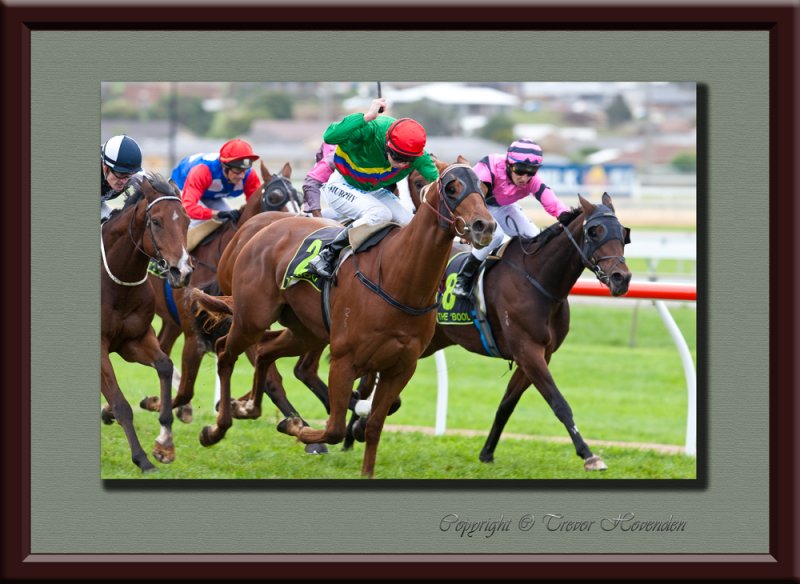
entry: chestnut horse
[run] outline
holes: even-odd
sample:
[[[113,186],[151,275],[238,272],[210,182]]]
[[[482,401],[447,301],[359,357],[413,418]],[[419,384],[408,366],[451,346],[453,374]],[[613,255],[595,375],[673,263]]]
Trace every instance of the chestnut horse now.
[[[611,197],[604,192],[601,205],[593,205],[579,195],[580,206],[571,211],[566,225],[555,223],[532,239],[513,237],[507,244],[500,260],[486,272],[483,286],[487,319],[496,348],[489,346],[478,327],[437,324],[435,335],[421,357],[426,357],[445,347],[457,344],[474,353],[485,355],[495,348],[495,356],[511,361],[517,365],[496,413],[494,422],[479,457],[482,462],[492,462],[500,436],[522,394],[533,383],[569,433],[578,456],[583,459],[585,470],[604,470],[608,467],[599,456],[594,455],[575,425],[571,408],[554,381],[548,366],[553,353],[561,346],[568,332],[570,316],[568,294],[585,268],[590,269],[615,297],[627,293],[631,275],[623,257],[625,243],[629,242],[629,230],[623,228],[616,217]],[[443,291],[439,298],[439,311],[445,310],[455,299],[452,293],[456,274],[450,274],[443,283]],[[351,422],[346,445],[352,444],[353,437],[361,439],[364,421],[354,417]],[[455,244],[452,256],[462,254],[465,247]],[[412,200],[418,200],[417,194],[412,192]]]
[[[171,463],[175,456],[171,427],[173,418],[169,402],[173,365],[167,354],[162,351],[151,324],[154,314],[154,294],[147,281],[148,262],[155,260],[160,267],[167,270],[167,277],[174,288],[185,286],[193,272],[186,246],[186,239],[189,220],[180,199],[162,176],[147,173],[135,193],[129,197],[122,209],[114,212],[101,228],[101,391],[107,402],[101,413],[102,422],[110,424],[115,418],[124,430],[130,447],[133,461],[143,472],[155,469],[144,452],[133,427],[133,413],[120,388],[109,357],[110,352],[118,353],[124,360],[154,367],[159,375],[162,403],[159,415],[161,432],[156,441],[153,455],[161,463]]]
[[[288,265],[306,237],[322,227],[338,225],[330,221],[303,217],[282,219],[259,231],[240,253],[233,267],[232,297],[213,297],[191,288],[190,297],[199,309],[219,318],[233,315],[229,333],[217,342],[218,371],[221,382],[221,400],[216,425],[204,427],[199,440],[207,447],[220,441],[232,424],[230,401],[230,380],[236,358],[251,345],[258,342],[255,377],[260,378],[275,359],[321,349],[330,343],[329,393],[330,414],[324,430],[311,429],[298,417],[287,418],[279,424],[279,430],[298,437],[302,443],[340,443],[345,435],[347,411],[354,381],[369,372],[381,374],[366,432],[366,445],[361,475],[373,477],[379,438],[388,410],[415,371],[417,360],[430,341],[435,325],[434,299],[449,256],[453,236],[462,235],[478,248],[490,243],[495,224],[484,203],[480,181],[468,165],[437,163],[442,177],[429,188],[427,199],[408,225],[390,232],[379,244],[340,263],[330,295],[330,334],[325,325],[319,292],[303,282],[281,289]],[[287,328],[275,331],[267,330],[276,320]]]
[[[216,276],[218,262],[224,251],[243,225],[259,214],[271,211],[298,209],[302,201],[290,181],[292,169],[290,163],[285,163],[279,174],[272,174],[261,160],[261,174],[264,181],[242,208],[240,218],[235,222],[227,221],[197,245],[191,252],[196,267],[191,279],[192,286],[201,287],[213,281]],[[191,401],[198,372],[205,350],[196,335],[192,323],[192,317],[184,304],[184,289],[170,290],[168,281],[150,273],[149,280],[155,293],[156,303],[156,312],[161,318],[162,325],[158,337],[161,349],[169,355],[178,337],[184,335],[180,381],[177,394],[172,401],[172,407],[181,421],[188,423],[192,420]],[[151,395],[140,402],[140,407],[152,411],[160,411],[160,397]]]

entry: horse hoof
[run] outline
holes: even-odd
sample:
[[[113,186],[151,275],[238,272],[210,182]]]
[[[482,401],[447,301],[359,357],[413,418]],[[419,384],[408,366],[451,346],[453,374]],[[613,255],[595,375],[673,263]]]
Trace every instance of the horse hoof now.
[[[303,422],[300,418],[296,417],[288,417],[278,423],[277,430],[282,433],[292,436],[298,436],[300,429],[304,426]]]
[[[138,461],[134,460],[135,464],[139,467],[142,473],[148,473],[156,471],[156,467],[152,464],[146,456],[143,456],[141,460]]]
[[[328,452],[327,446],[324,444],[309,444],[305,446],[305,452],[308,454],[327,454]]]
[[[101,408],[101,421],[106,425],[114,424],[115,419],[113,413],[109,410],[105,408]]]
[[[482,452],[479,456],[480,461],[484,463],[492,463],[494,462],[494,458],[492,453],[484,453]]]
[[[202,446],[209,447],[217,443],[213,438],[212,433],[213,429],[212,426],[206,426],[202,428],[199,436],[199,440]]]
[[[176,417],[182,422],[188,424],[193,421],[193,411],[192,406],[188,405],[183,406],[179,406],[176,410]]]
[[[153,452],[153,456],[162,464],[169,464],[173,462],[175,458],[175,451],[174,446],[166,447],[156,442]]]
[[[356,441],[361,442],[365,442],[365,430],[366,422],[363,418],[359,418],[359,419],[353,427],[353,436]]]
[[[607,470],[607,466],[601,458],[595,455],[594,455],[584,461],[584,469],[587,471],[602,471]]]
[[[390,416],[396,412],[401,406],[401,398],[397,397],[393,403],[391,405],[388,411],[387,416]]]
[[[140,408],[149,411],[158,412],[160,409],[160,398],[153,396],[143,398],[140,403]]]

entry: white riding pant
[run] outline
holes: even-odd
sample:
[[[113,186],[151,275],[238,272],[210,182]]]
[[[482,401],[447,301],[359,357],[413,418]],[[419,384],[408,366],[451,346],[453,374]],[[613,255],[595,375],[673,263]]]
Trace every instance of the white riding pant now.
[[[476,258],[482,261],[486,259],[495,248],[500,245],[506,236],[511,237],[517,235],[521,235],[525,237],[533,237],[539,233],[539,230],[525,214],[521,206],[514,204],[504,206],[487,205],[487,209],[496,221],[497,227],[492,242],[486,247],[479,250],[473,248],[472,255]]]
[[[321,188],[321,192],[327,203],[339,216],[349,218],[354,220],[352,227],[357,227],[363,225],[373,225],[390,221],[405,225],[411,221],[413,214],[401,203],[399,198],[391,192],[383,188],[373,191],[365,191],[349,185],[338,171],[335,171],[328,180]],[[329,216],[323,210],[323,216]]]
[[[226,211],[234,209],[228,205],[226,198],[202,200],[198,203],[201,205],[217,211]],[[200,219],[191,219],[189,229],[206,222],[210,220]]]

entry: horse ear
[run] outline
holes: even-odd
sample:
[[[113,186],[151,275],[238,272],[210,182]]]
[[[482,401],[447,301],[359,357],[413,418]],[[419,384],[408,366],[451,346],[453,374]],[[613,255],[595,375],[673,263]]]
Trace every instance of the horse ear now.
[[[611,196],[606,192],[604,192],[602,196],[602,203],[606,206],[610,208],[612,212],[616,212],[613,206]]]
[[[271,175],[266,165],[263,160],[262,158],[260,161],[260,166],[261,170],[262,180],[266,181]]]
[[[181,197],[182,195],[180,190],[176,183],[170,179],[169,183],[173,191],[176,196]]]
[[[594,205],[590,203],[587,199],[583,198],[579,193],[578,196],[579,202],[584,211],[584,214],[589,216],[594,209]]]
[[[286,162],[283,166],[281,173],[284,177],[289,178],[291,177],[292,169],[290,162]]]
[[[439,171],[442,172],[450,166],[448,163],[437,159],[436,160],[435,158],[434,163]]]
[[[460,154],[459,154],[456,161],[460,164],[470,165],[469,160]]]

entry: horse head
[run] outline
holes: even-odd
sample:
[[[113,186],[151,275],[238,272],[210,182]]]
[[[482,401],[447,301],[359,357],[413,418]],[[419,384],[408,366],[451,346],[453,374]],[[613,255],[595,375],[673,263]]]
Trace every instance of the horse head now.
[[[624,252],[625,243],[630,243],[630,229],[623,227],[616,216],[611,197],[605,192],[602,197],[602,204],[594,205],[578,194],[584,217],[582,253],[585,265],[593,271],[599,280],[609,288],[613,297],[626,294],[632,275],[626,263]]]
[[[193,270],[186,247],[186,242],[189,218],[179,198],[163,176],[157,173],[147,173],[141,185],[143,197],[146,204],[144,212],[145,235],[142,239],[142,250],[156,262],[160,268],[166,270],[170,285],[174,288],[184,287],[188,282]]]
[[[292,205],[294,212],[299,212],[302,204],[302,199],[290,180],[292,168],[289,162],[285,163],[280,173],[271,174],[262,160],[261,165],[261,171],[264,182],[262,186],[263,188],[260,194],[261,206],[261,212],[272,211],[288,211],[287,206]]]
[[[477,248],[483,248],[491,242],[496,224],[486,207],[484,196],[484,187],[474,171],[468,164],[461,162],[450,164],[434,159],[435,164],[440,174],[439,180],[421,190],[420,205],[425,204],[433,208],[439,217],[439,227],[451,234],[453,237],[457,236]]]

